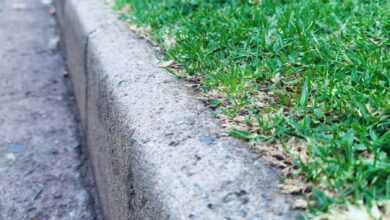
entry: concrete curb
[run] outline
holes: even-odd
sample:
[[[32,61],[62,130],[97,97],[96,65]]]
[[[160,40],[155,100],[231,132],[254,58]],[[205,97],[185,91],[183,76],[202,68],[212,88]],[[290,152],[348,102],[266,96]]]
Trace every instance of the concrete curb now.
[[[105,218],[109,220],[148,219],[162,220],[167,219],[259,219],[293,219],[296,213],[290,210],[291,199],[279,193],[277,186],[278,176],[275,171],[267,167],[250,152],[245,144],[231,138],[221,136],[222,131],[208,109],[195,99],[185,85],[160,68],[153,50],[147,43],[130,32],[125,24],[119,21],[109,8],[100,0],[56,0],[55,3],[63,37],[67,61],[79,107],[89,153],[92,163]]]

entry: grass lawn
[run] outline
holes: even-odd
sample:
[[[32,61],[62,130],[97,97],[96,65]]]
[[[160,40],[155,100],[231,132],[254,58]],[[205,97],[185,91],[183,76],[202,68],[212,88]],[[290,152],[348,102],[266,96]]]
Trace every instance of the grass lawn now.
[[[390,200],[390,4],[390,0],[116,0],[116,8],[126,8],[124,17],[132,23],[150,29],[150,37],[161,45],[171,68],[178,75],[197,80],[212,107],[229,120],[231,125],[230,134],[253,143],[282,143],[285,151],[290,155],[297,170],[294,174],[304,179],[311,188],[308,194],[310,216],[328,212],[338,204],[363,204],[367,207]],[[288,144],[292,137],[297,138],[303,142],[304,148],[300,155],[290,153],[293,147]]]

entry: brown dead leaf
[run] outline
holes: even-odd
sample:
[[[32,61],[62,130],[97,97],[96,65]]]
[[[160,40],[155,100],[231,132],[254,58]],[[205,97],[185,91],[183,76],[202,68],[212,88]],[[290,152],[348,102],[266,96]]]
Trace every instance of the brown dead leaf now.
[[[302,194],[306,192],[308,188],[308,186],[298,179],[287,179],[286,181],[279,185],[280,188],[283,193],[290,194]]]
[[[160,65],[159,66],[163,68],[166,68],[178,70],[181,69],[181,65],[177,64],[174,60],[170,60],[165,62],[160,63]]]

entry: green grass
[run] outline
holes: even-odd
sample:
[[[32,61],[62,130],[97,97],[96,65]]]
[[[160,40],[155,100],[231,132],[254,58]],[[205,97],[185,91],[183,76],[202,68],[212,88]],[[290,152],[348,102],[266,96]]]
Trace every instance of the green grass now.
[[[239,136],[252,142],[266,142],[285,141],[292,137],[299,137],[307,143],[307,160],[296,160],[300,173],[313,188],[311,211],[315,213],[326,212],[331,204],[342,204],[362,201],[368,206],[373,201],[390,200],[390,194],[390,0],[204,0],[116,0],[117,7],[130,6],[126,18],[133,23],[151,28],[152,38],[160,43],[165,52],[167,60],[173,60],[183,68],[188,75],[200,78],[203,91],[207,94],[216,94],[209,102],[223,114],[229,117],[243,116],[250,129],[243,131],[233,130],[232,135]]]

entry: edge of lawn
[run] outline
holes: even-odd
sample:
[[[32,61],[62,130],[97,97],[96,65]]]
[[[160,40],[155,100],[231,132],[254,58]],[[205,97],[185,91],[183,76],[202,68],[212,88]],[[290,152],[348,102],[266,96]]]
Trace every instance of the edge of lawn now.
[[[307,193],[315,184],[310,183],[302,184],[305,178],[300,174],[296,175],[297,171],[297,164],[302,158],[300,154],[304,153],[304,149],[307,143],[301,139],[297,138],[290,138],[287,140],[275,141],[271,143],[264,142],[251,144],[251,149],[258,152],[269,164],[282,170],[283,175],[287,178],[281,186],[282,190],[287,193],[305,195],[313,208],[312,199],[309,199]],[[326,217],[330,218],[344,217],[356,211],[364,216],[366,215],[371,217],[380,216],[386,217],[389,212],[389,202],[384,201],[374,202],[369,206],[364,205],[357,200],[353,205],[346,202],[342,204],[331,204],[329,196],[320,191],[312,191],[308,194],[311,196],[316,193],[317,204],[322,198],[324,203],[329,203],[330,205],[328,210],[319,215],[317,210],[314,211],[320,216],[317,218]],[[213,110],[218,110],[218,104],[221,94],[212,94],[203,92],[201,83],[202,77],[197,75],[192,75],[187,74],[182,66],[171,59],[167,61],[162,61],[167,58],[163,56],[160,66],[166,69],[177,77],[187,81],[187,86],[194,88],[197,93],[201,93],[203,101]],[[216,115],[219,119],[226,132],[232,136],[241,139],[252,142],[255,135],[241,128],[246,126],[243,118],[232,118],[227,116],[220,112],[216,112]],[[144,26],[139,26],[127,20],[130,25],[130,29],[148,41],[154,46],[160,45],[159,51],[164,55],[164,46],[161,44],[166,44],[170,39],[157,43],[151,33],[153,30]],[[128,19],[128,8],[115,7],[116,10],[123,10],[118,13],[126,19]],[[307,206],[306,201],[300,205],[303,207]],[[167,34],[168,39],[172,37]],[[302,93],[305,90],[303,85]],[[386,138],[386,133],[382,139]],[[290,146],[289,149],[285,146]],[[306,103],[308,99],[306,96]],[[309,215],[310,218],[314,216]]]

